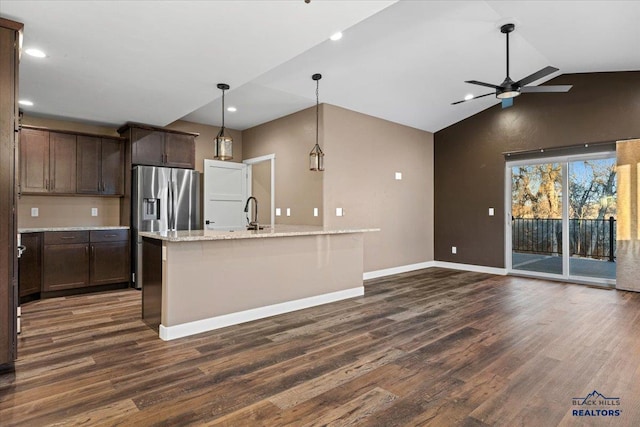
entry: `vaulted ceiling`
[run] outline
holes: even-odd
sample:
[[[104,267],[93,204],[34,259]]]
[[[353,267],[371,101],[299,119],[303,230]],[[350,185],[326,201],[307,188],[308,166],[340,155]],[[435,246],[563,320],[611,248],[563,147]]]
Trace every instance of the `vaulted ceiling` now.
[[[511,38],[511,76],[515,81],[550,64],[561,69],[548,78],[564,73],[640,70],[640,25],[640,1],[330,1],[326,0],[256,1],[30,1],[0,0],[0,16],[25,23],[24,48],[36,47],[46,52],[48,58],[38,59],[23,54],[20,70],[20,97],[35,102],[23,110],[34,114],[112,125],[132,121],[162,126],[179,119],[220,126],[221,118],[221,92],[215,87],[220,81],[230,84],[225,103],[237,107],[236,113],[226,113],[226,126],[242,130],[291,113],[315,104],[315,84],[310,75],[321,72],[320,101],[432,132],[444,128],[499,102],[492,96],[457,105],[450,105],[468,94],[488,93],[483,88],[463,83],[471,79],[499,84],[505,78],[505,43],[499,25],[513,21],[517,27]],[[563,94],[525,94],[546,97],[552,102]],[[342,30],[343,39],[330,41],[329,35]]]

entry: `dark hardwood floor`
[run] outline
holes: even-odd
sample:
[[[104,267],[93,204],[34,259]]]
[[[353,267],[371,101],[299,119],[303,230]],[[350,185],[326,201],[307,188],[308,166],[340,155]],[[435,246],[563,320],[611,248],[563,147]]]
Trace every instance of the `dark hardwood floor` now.
[[[130,290],[39,301],[23,305],[23,327],[15,373],[0,375],[0,426],[85,425],[166,426],[189,425],[268,426],[372,425],[381,426],[471,426],[640,425],[640,294],[514,277],[505,277],[435,268],[367,281],[365,296],[164,343],[140,319],[140,292]],[[607,398],[619,397],[619,405],[574,405],[573,398],[584,397],[596,390]],[[573,410],[620,410],[619,416],[573,416]]]

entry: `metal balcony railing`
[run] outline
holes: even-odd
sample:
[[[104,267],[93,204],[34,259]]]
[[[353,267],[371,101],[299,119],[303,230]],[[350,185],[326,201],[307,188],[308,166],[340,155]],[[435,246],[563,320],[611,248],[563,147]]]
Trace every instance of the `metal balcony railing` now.
[[[569,219],[569,242],[570,256],[574,256],[615,261],[616,239],[616,220],[613,216],[608,219]],[[512,250],[518,252],[524,252],[540,254],[562,254],[562,219],[557,218],[545,219],[513,218],[512,223]]]

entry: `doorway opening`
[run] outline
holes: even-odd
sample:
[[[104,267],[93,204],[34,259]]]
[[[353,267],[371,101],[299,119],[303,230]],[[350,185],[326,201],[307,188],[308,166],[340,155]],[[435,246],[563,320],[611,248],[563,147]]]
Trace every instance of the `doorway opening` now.
[[[615,285],[616,269],[615,259],[617,186],[615,153],[606,152],[594,154],[507,162],[506,173],[506,220],[507,271],[511,273],[609,286]]]

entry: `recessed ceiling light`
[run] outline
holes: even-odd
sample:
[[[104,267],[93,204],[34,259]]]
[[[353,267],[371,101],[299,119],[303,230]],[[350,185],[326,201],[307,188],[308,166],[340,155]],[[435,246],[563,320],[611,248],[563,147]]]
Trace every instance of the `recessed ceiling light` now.
[[[27,100],[19,100],[19,104],[21,105],[28,106],[32,106],[35,104],[31,101]]]
[[[233,106],[229,106],[227,109],[228,112],[236,112],[237,110],[237,108]]]
[[[342,38],[343,34],[341,32],[337,32],[330,36],[330,40],[335,41],[340,40]]]
[[[467,101],[473,99],[474,95],[472,94],[468,94],[463,98]]]
[[[45,58],[47,55],[42,51],[38,49],[29,48],[31,49],[25,49],[25,53],[31,56],[38,58]]]

